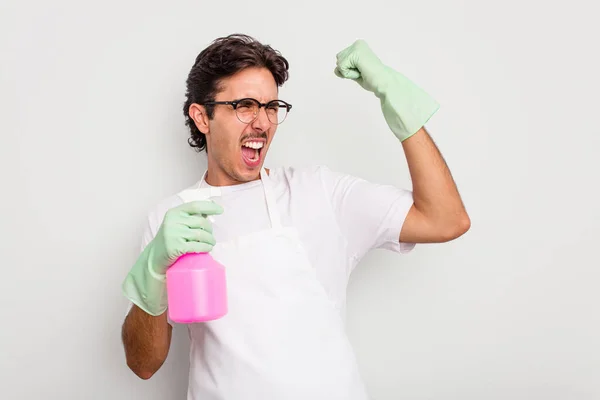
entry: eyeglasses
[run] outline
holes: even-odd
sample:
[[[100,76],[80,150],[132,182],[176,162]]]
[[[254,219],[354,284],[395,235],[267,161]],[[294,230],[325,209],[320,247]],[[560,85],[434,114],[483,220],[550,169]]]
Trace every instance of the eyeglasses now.
[[[257,100],[252,98],[244,98],[239,100],[229,101],[219,101],[205,102],[204,105],[228,105],[232,106],[236,113],[238,119],[243,123],[247,124],[253,122],[258,116],[261,107],[264,107],[269,121],[273,124],[281,124],[286,118],[288,113],[291,109],[292,105],[282,100],[273,100],[267,103],[261,103]]]

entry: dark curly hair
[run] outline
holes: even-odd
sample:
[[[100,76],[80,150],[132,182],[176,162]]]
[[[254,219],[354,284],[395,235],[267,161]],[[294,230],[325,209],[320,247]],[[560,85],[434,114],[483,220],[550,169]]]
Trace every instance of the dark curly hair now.
[[[220,84],[222,79],[229,77],[246,68],[253,67],[265,67],[271,72],[278,86],[282,86],[288,78],[289,63],[279,52],[268,45],[264,45],[248,35],[240,34],[233,34],[215,40],[198,55],[186,81],[186,100],[183,107],[183,111],[185,118],[185,124],[189,127],[191,135],[187,142],[199,152],[206,149],[206,138],[204,133],[200,132],[189,114],[189,109],[192,103],[201,104],[205,102],[214,101],[216,95],[221,89]],[[206,106],[207,117],[212,120],[214,113],[214,106]]]

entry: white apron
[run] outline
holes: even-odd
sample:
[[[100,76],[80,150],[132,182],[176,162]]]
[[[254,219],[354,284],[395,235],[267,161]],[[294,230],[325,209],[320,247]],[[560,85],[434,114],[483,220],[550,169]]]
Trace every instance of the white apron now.
[[[190,367],[188,400],[367,400],[367,396],[341,316],[319,281],[299,239],[297,231],[292,227],[282,227],[275,197],[267,173],[262,169],[261,176],[271,224],[271,228],[217,244],[210,254],[226,267],[229,312],[219,320],[188,325],[191,341]],[[205,184],[204,175],[200,185]]]

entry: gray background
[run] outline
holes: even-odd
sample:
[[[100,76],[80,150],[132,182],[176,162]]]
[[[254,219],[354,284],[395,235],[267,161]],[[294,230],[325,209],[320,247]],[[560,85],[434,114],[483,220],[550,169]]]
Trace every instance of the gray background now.
[[[359,38],[366,39],[382,60],[407,75],[434,96],[443,106],[428,126],[454,174],[472,219],[472,229],[456,242],[420,246],[408,257],[374,251],[354,273],[349,291],[349,331],[373,399],[600,399],[599,230],[599,129],[597,124],[599,79],[597,7],[594,2],[488,1],[241,2],[160,1],[12,1],[0,4],[0,204],[1,318],[0,399],[182,399],[186,393],[188,340],[185,329],[178,327],[167,363],[149,382],[140,380],[126,368],[119,332],[127,305],[119,286],[137,254],[145,214],[156,202],[197,180],[206,160],[189,149],[181,111],[185,78],[198,52],[214,38],[234,32],[249,33],[281,50],[291,63],[291,79],[280,95],[295,107],[278,133],[267,160],[268,165],[319,163],[375,181],[411,188],[402,148],[386,126],[377,99],[352,82],[334,77],[335,54]]]

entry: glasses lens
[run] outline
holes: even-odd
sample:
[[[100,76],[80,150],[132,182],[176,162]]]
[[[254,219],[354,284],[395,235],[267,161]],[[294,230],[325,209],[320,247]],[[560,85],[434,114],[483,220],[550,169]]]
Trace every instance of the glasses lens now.
[[[239,101],[236,108],[236,113],[239,120],[244,123],[252,123],[256,118],[259,111],[259,102],[253,99],[244,99]],[[283,101],[276,100],[267,104],[265,111],[270,122],[274,124],[281,124],[286,119],[288,111],[287,105]]]
[[[270,122],[274,124],[281,124],[286,118],[288,112],[286,104],[281,101],[274,101],[270,102],[266,108],[267,115]]]
[[[251,99],[244,99],[239,102],[236,108],[236,112],[238,117],[240,121],[245,123],[249,123],[253,121],[257,115],[259,108],[258,102]]]

